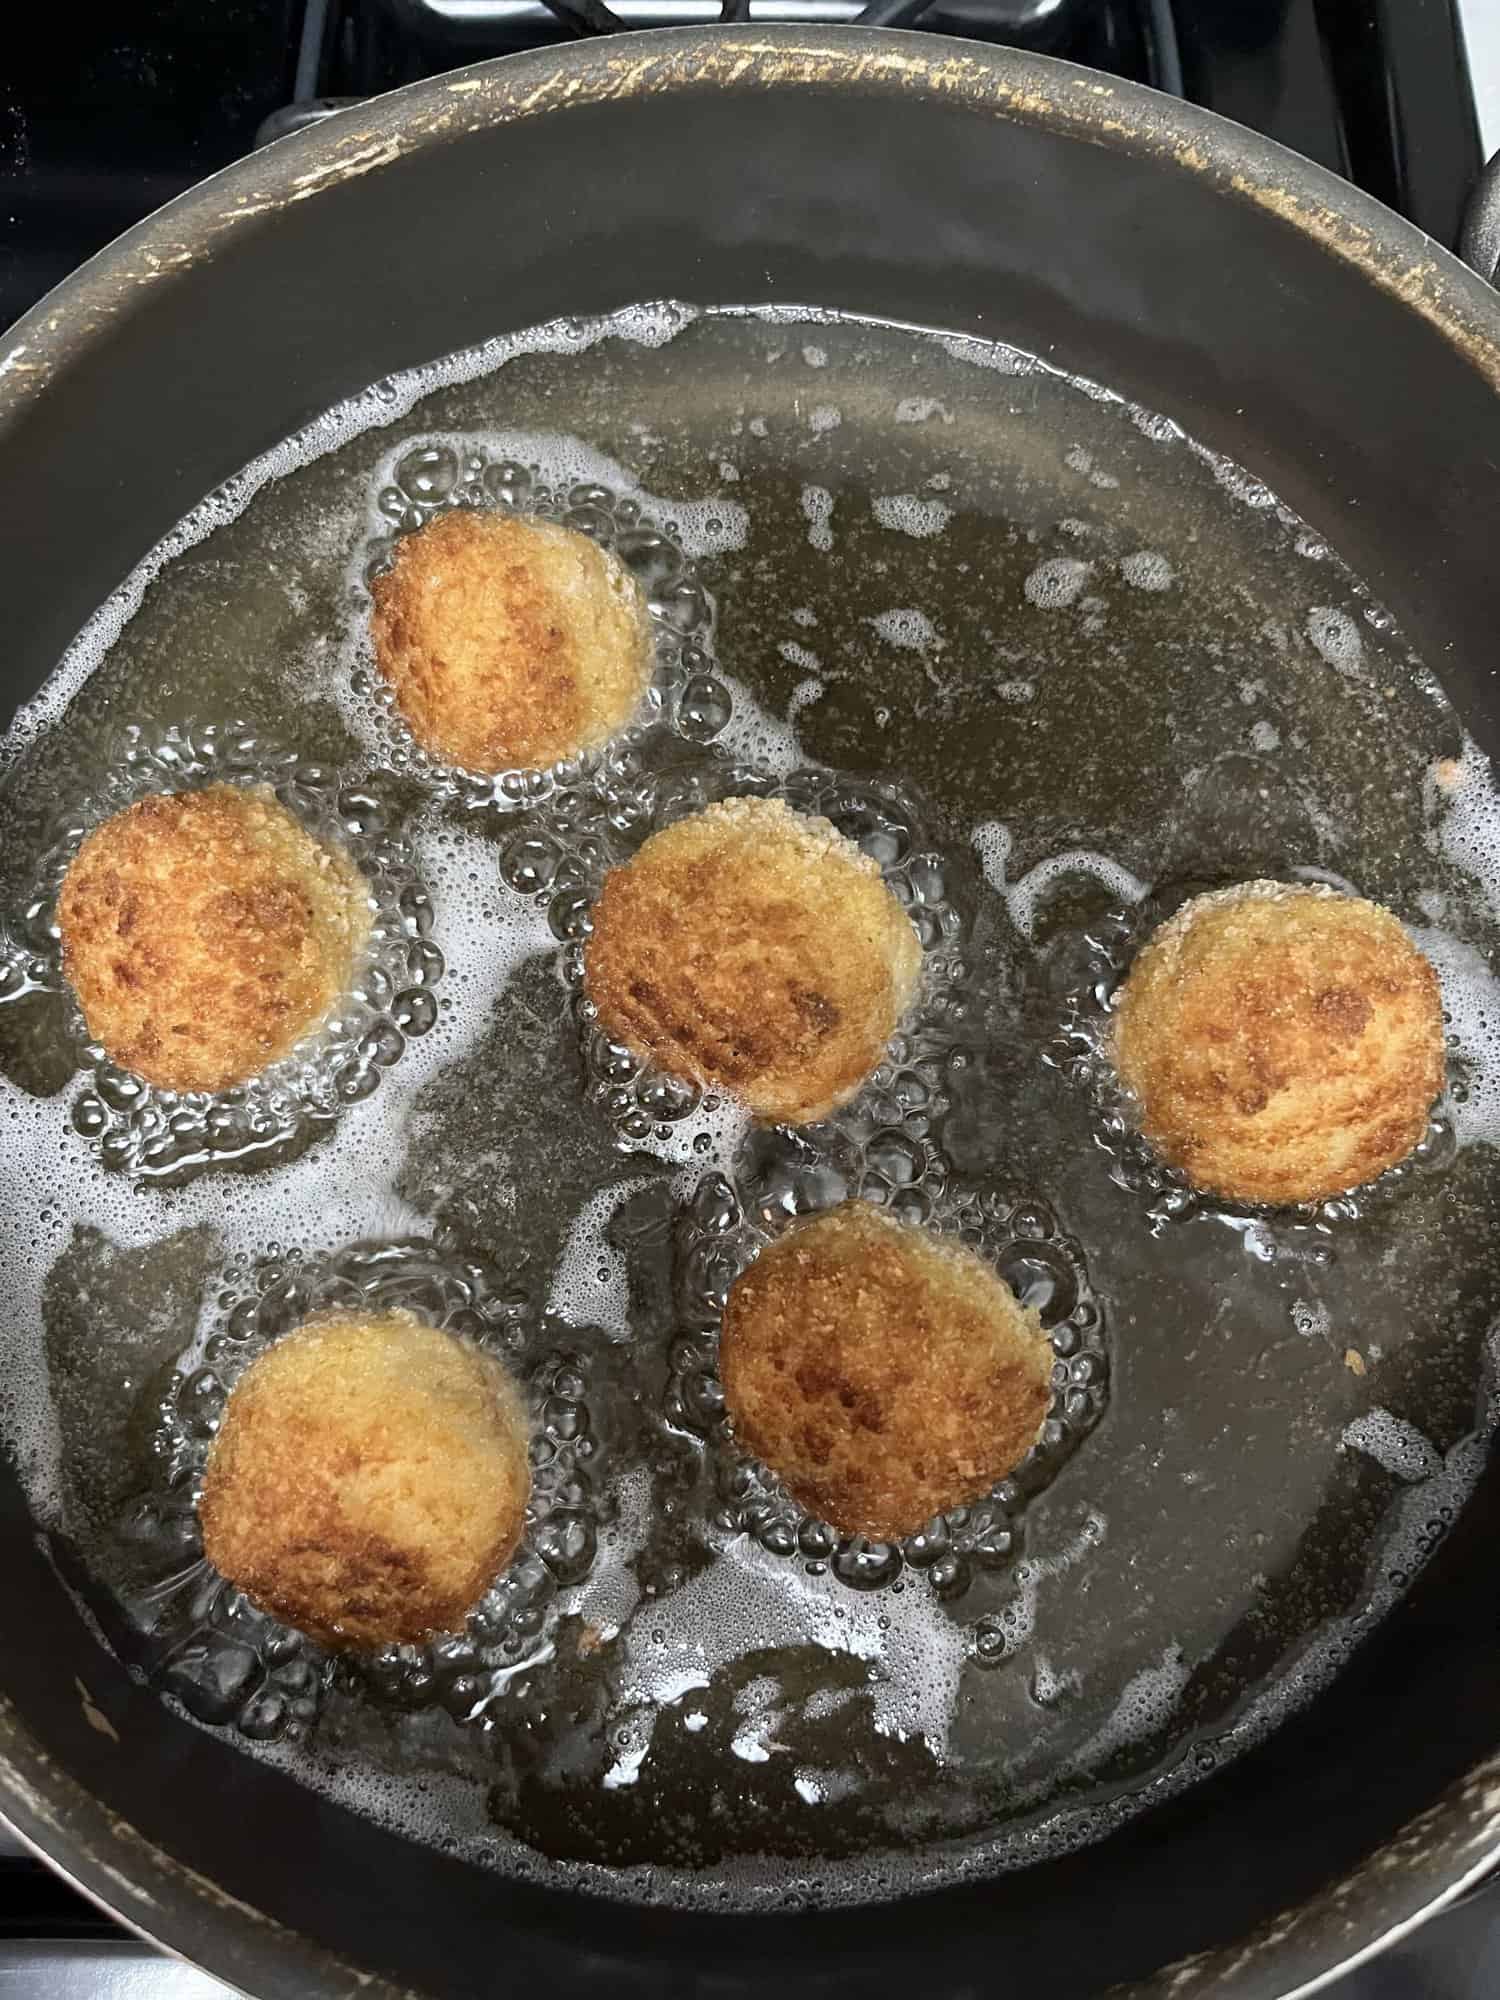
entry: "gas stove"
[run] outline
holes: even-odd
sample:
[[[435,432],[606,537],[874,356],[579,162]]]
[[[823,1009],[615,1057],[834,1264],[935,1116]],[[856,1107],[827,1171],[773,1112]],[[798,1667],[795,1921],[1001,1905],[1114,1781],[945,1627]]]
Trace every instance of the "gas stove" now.
[[[1251,126],[1350,179],[1450,246],[1484,154],[1500,150],[1500,0],[606,0],[213,0],[155,0],[148,6],[82,11],[42,10],[8,49],[0,90],[0,328],[129,225],[220,166],[345,104],[466,62],[593,33],[731,19],[798,24],[879,20],[1057,56],[1170,91]],[[225,2000],[229,1989],[129,1938],[0,1830],[0,2000],[96,2000]],[[1486,2000],[1500,1992],[1500,1896],[1484,1889],[1329,1990],[1335,2000]]]

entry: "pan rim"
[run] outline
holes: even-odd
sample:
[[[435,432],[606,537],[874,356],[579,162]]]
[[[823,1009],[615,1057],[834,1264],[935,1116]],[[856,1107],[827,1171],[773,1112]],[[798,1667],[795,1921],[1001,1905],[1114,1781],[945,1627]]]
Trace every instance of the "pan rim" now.
[[[1038,126],[1200,176],[1221,195],[1265,209],[1431,325],[1500,394],[1500,294],[1436,240],[1330,170],[1236,122],[1151,88],[1067,62],[911,30],[728,24],[638,31],[483,61],[403,86],[267,145],[190,188],[110,243],[58,284],[0,337],[0,435],[55,378],[128,315],[132,299],[170,285],[215,259],[244,227],[261,228],[282,209],[329,194],[350,179],[391,170],[414,150],[460,142],[480,131],[534,117],[573,114],[601,101],[712,92],[852,90],[890,97],[921,90],[1005,123]]]

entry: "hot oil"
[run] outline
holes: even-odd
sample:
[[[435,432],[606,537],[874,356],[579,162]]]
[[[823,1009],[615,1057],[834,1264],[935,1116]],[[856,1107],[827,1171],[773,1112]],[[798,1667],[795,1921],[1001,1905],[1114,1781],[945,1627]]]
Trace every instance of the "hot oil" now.
[[[100,795],[126,722],[191,727],[243,716],[377,796],[416,857],[445,966],[435,1027],[298,1159],[161,1188],[104,1169],[68,1116],[80,1083],[68,1045],[4,1005],[0,1230],[9,1354],[5,1431],[40,1519],[86,1555],[103,1624],[138,1672],[153,1671],[119,1525],[161,1483],[164,1425],[212,1421],[199,1378],[270,1257],[322,1270],[357,1241],[431,1243],[486,1264],[535,1355],[577,1350],[600,1452],[592,1562],[546,1595],[530,1652],[479,1664],[493,1684],[443,1700],[329,1661],[228,1606],[245,1682],[221,1714],[256,1754],[417,1837],[510,1869],[582,1874],[609,1893],[713,1904],[869,1897],[1074,1846],[1240,1749],[1317,1686],[1406,1583],[1477,1477],[1499,1280],[1493,1224],[1500,822],[1487,769],[1381,609],[1270,493],[1157,418],[1003,349],[855,321],[650,308],[606,326],[563,325],[379,386],[225,490],[102,617],[14,736],[0,847],[5,907],[25,908],[57,811]],[[763,1227],[855,1191],[943,1220],[967,1199],[1028,1218],[1016,1282],[1054,1282],[1036,1244],[1074,1244],[1106,1328],[1112,1381],[1103,1415],[950,1592],[933,1546],[839,1568],[810,1525],[726,1508],[723,1455],[682,1412],[683,1334],[711,1344],[716,1177]],[[1100,956],[1188,886],[1301,871],[1338,878],[1398,909],[1439,965],[1454,1036],[1452,1143],[1373,1194],[1297,1216],[1246,1215],[1134,1185],[1058,1039]],[[688,1112],[599,1047],[576,995],[577,949],[600,871],[664,819],[728,788],[819,792],[803,766],[839,773],[849,812],[936,927],[919,1023],[853,1108],[801,1140],[755,1134],[711,1095]],[[479,504],[633,505],[672,541],[707,597],[683,627],[664,615],[658,707],[615,758],[483,795],[407,753],[367,681],[364,574],[385,538],[451,497],[442,453],[521,471],[525,488],[474,473]],[[181,1675],[169,1696],[208,1711]]]

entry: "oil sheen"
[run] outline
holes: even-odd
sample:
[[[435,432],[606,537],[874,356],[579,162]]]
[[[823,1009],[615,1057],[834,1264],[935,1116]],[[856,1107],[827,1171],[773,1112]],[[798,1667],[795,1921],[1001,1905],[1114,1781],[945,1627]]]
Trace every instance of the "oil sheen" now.
[[[414,1838],[509,1871],[585,1880],[608,1895],[717,1906],[869,1899],[1075,1847],[1245,1748],[1325,1682],[1437,1544],[1476,1478],[1494,1418],[1491,1340],[1500,1299],[1492,1191],[1500,1129],[1500,809],[1488,765],[1381,605],[1265,487],[1160,416],[1003,346],[821,314],[654,306],[532,330],[376,385],[230,481],[141,562],[9,730],[0,798],[0,1421],[39,1526],[78,1557],[80,1610],[179,1715]],[[505,1355],[531,1399],[535,1496],[524,1547],[460,1635],[337,1661],[250,1607],[202,1564],[193,1505],[207,1447],[237,1372],[310,1309],[403,1303]],[[1148,928],[1195,889],[1266,874],[1344,884],[1394,907],[1440,971],[1450,1034],[1449,1089],[1414,1159],[1355,1197],[1273,1216],[1202,1201],[1149,1158],[1111,1086],[1105,1054],[1111,993]],[[1054,1408],[1034,1465],[898,1545],[855,1544],[802,1513],[725,1435],[714,1338],[726,1285],[791,1218],[858,1194],[973,1242],[1041,1313],[1053,1346]],[[264,1100],[140,1104],[90,1057],[58,974],[49,910],[62,848],[133,785],[168,786],[223,764],[235,780],[281,782],[370,865],[386,928],[371,990]],[[654,1072],[600,1032],[581,986],[581,949],[603,872],[685,811],[748,790],[827,814],[879,864],[924,945],[920,995],[880,1068],[855,1101],[806,1133],[755,1130],[722,1095]],[[539,772],[462,773],[423,756],[384,697],[368,651],[369,581],[399,537],[450,505],[504,506],[574,524],[615,548],[650,600],[656,669],[643,709],[607,750]],[[212,1146],[266,1116],[276,1143]]]

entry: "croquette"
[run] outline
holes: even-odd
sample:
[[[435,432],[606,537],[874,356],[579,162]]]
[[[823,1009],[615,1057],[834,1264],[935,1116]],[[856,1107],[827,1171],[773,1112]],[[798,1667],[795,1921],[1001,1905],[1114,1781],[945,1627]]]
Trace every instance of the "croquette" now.
[[[671,1072],[728,1090],[762,1120],[800,1125],[816,1121],[853,1095],[878,1062],[915,993],[922,952],[913,926],[872,860],[824,819],[800,815],[780,801],[741,796],[718,803],[651,836],[631,861],[606,876],[585,949],[585,982],[604,1031]]]
[[[79,1000],[89,1033],[114,1063],[169,1091],[217,1091],[242,1082],[285,1054],[320,1021],[350,983],[370,929],[370,893],[359,872],[343,850],[317,841],[266,787],[214,786],[146,798],[107,820],[85,838],[64,879],[57,907],[64,972]]]
[[[653,670],[652,628],[642,591],[617,558],[577,531],[539,519],[465,508],[446,511],[397,543],[390,568],[372,582],[375,661],[417,743],[442,761],[481,773],[540,767],[603,744],[629,722],[642,701]]]
[[[1253,881],[1191,900],[1155,934],[1138,956],[1119,996],[1114,1044],[1119,1074],[1137,1101],[1142,1129],[1159,1153],[1201,1189],[1235,1200],[1275,1205],[1314,1201],[1357,1187],[1403,1158],[1422,1137],[1444,1081],[1444,1033],[1440,988],[1435,972],[1390,911],[1320,885]]]
[[[720,1373],[736,1441],[770,1468],[802,1506],[841,1531],[885,1541],[906,1536],[942,1511],[973,1501],[1010,1472],[1035,1444],[1049,1406],[1053,1354],[1036,1312],[1023,1307],[997,1273],[974,1252],[931,1231],[894,1220],[868,1203],[852,1201],[792,1227],[763,1251],[730,1290],[720,1338]]]
[[[260,1354],[233,1389],[209,1457],[199,1510],[205,1553],[221,1573],[267,1611],[333,1647],[370,1647],[456,1631],[510,1557],[521,1535],[529,1492],[528,1426],[519,1396],[502,1364],[453,1334],[398,1311],[376,1316],[334,1312],[313,1318]]]

